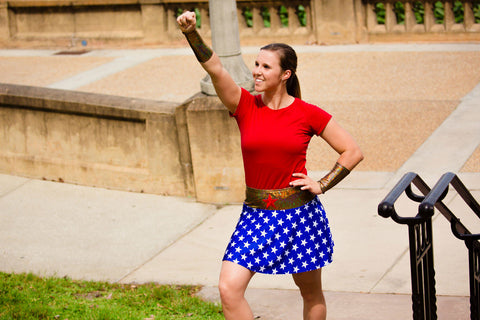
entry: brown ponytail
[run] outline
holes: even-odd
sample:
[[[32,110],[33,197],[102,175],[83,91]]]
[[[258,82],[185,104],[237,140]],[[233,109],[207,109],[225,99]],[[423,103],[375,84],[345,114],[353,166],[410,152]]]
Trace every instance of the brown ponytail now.
[[[297,56],[293,48],[286,44],[280,43],[272,43],[261,48],[261,50],[266,50],[275,51],[279,54],[280,60],[280,66],[284,71],[289,70],[291,71],[291,75],[286,84],[288,94],[297,98],[301,99],[301,91],[299,82],[298,78],[296,74],[297,62]]]

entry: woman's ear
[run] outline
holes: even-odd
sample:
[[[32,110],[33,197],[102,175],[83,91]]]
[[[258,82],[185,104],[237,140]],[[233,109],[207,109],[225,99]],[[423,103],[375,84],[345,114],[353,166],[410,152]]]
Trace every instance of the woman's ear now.
[[[283,73],[282,80],[284,80],[285,81],[289,79],[292,74],[291,70],[287,70]]]

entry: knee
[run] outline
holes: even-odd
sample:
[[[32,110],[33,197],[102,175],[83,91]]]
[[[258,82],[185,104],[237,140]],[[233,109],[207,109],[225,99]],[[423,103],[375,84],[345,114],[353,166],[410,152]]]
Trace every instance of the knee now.
[[[237,286],[234,282],[223,279],[220,279],[218,287],[223,307],[224,306],[228,306],[226,307],[233,305],[237,302],[243,298],[244,294],[244,290],[243,290]]]
[[[325,304],[325,299],[322,290],[301,289],[300,289],[300,291],[303,301],[309,304],[319,303],[321,304]]]
[[[300,293],[304,301],[308,303],[322,303],[325,299],[324,297],[322,288],[320,283],[308,281],[295,281],[295,282],[298,287],[300,291]]]

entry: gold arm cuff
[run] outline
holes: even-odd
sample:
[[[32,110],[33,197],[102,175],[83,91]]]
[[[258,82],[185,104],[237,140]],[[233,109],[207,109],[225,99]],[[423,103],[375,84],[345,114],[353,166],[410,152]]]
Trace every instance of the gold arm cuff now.
[[[196,30],[184,34],[196,57],[199,62],[203,63],[209,60],[213,54],[213,52],[211,48],[207,45],[206,45],[204,41]]]
[[[324,193],[331,188],[337,184],[347,176],[350,172],[351,171],[341,165],[337,162],[331,171],[325,176],[320,180],[317,182],[319,182],[322,193]]]

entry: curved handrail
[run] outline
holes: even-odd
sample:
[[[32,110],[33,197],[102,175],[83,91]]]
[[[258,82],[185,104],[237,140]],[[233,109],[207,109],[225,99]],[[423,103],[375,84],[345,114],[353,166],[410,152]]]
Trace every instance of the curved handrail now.
[[[449,185],[452,185],[454,188],[474,212],[476,215],[480,217],[480,206],[478,203],[455,173],[449,172],[443,175],[424,199],[419,206],[419,215],[427,217],[428,216],[432,216],[435,208],[437,208],[444,217],[450,222],[452,232],[459,240],[480,240],[480,234],[472,234],[460,221],[442,201],[445,197],[449,190]]]
[[[391,217],[396,222],[400,224],[406,224],[417,223],[426,220],[426,217],[418,214],[414,217],[405,217],[399,216],[395,209],[395,203],[403,192],[412,200],[418,202],[422,202],[425,196],[418,195],[413,192],[411,186],[412,183],[425,195],[429,193],[430,189],[426,183],[415,173],[411,172],[405,174],[402,178],[387,195],[384,199],[378,206],[378,214],[385,218]]]

